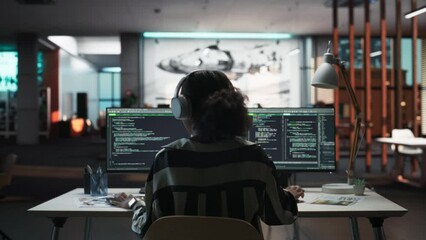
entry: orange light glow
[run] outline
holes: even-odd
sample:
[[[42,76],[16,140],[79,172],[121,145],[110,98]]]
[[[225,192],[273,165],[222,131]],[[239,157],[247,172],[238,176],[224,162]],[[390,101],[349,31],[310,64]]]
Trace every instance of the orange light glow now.
[[[401,175],[398,175],[397,180],[400,182],[404,183],[408,183],[409,181]]]
[[[59,115],[59,111],[53,111],[51,114],[51,122],[54,123],[59,122],[60,120]]]
[[[72,136],[76,136],[80,135],[83,131],[85,124],[85,120],[82,118],[76,118],[71,120],[71,126]]]

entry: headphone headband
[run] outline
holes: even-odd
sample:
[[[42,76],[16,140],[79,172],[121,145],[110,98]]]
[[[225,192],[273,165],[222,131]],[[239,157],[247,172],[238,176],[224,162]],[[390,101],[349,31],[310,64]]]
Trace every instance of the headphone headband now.
[[[175,89],[174,97],[178,97],[179,95],[180,90],[185,80],[185,78],[188,76],[186,76],[182,78],[181,79],[178,83]]]
[[[182,78],[178,83],[176,87],[174,96],[171,101],[171,106],[172,112],[175,118],[179,120],[181,120],[190,119],[192,114],[192,109],[191,104],[187,98],[183,95],[180,94],[180,91],[187,77],[197,71],[193,71]]]
[[[171,107],[173,114],[175,118],[181,120],[190,119],[192,115],[192,108],[191,103],[188,98],[187,99],[184,95],[180,94],[182,87],[186,79],[193,74],[197,72],[203,70],[196,70],[191,72],[182,78],[178,83],[175,90],[174,96],[171,101]],[[209,77],[215,78],[215,74],[211,72],[207,72],[207,74],[211,76]],[[228,79],[229,83],[229,89],[235,89],[230,81]],[[220,73],[223,74],[225,73]]]

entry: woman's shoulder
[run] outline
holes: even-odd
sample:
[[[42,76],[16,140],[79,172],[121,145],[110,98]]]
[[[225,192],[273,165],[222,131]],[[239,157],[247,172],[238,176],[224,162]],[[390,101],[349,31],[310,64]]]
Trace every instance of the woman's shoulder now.
[[[164,149],[181,149],[185,148],[189,143],[190,145],[191,140],[187,138],[181,138],[163,146],[161,147]]]
[[[162,147],[157,153],[156,156],[156,158],[161,155],[165,153],[167,151],[175,149],[184,149],[186,144],[187,145],[190,141],[191,140],[186,138],[183,138],[176,140],[163,146]]]
[[[162,151],[173,150],[184,150],[196,152],[218,152],[236,149],[246,147],[251,147],[257,148],[258,146],[257,144],[240,137],[237,137],[232,139],[228,139],[212,143],[204,143],[198,142],[194,140],[185,138],[177,140],[168,144],[163,147]]]

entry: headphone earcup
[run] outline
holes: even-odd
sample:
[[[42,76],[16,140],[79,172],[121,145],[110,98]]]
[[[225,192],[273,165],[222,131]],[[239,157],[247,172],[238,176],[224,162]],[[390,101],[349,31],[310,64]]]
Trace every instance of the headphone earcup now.
[[[181,120],[190,119],[191,117],[191,105],[187,98],[185,96],[181,95],[172,98],[171,103],[171,109],[173,114],[176,119]]]

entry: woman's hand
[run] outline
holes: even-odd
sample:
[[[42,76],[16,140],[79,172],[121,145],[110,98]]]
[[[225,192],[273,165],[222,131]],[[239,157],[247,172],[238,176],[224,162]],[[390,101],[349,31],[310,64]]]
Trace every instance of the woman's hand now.
[[[298,198],[303,198],[304,196],[304,191],[300,186],[296,185],[292,185],[286,188],[284,189],[289,192],[293,195],[296,200],[300,199]]]
[[[131,208],[129,206],[129,201],[134,198],[131,194],[129,195],[123,192],[116,194],[113,195],[113,198],[108,200],[108,202],[112,205],[123,208],[127,209]]]

